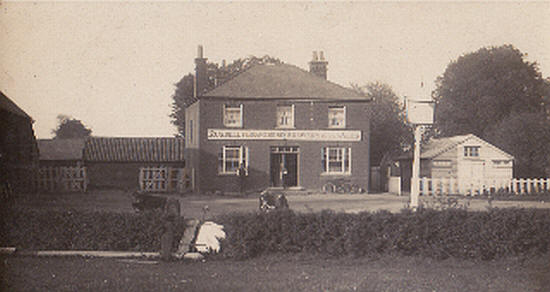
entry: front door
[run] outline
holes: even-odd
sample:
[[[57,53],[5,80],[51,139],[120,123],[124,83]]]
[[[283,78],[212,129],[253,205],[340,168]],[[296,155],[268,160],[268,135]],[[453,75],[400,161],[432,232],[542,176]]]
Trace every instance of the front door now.
[[[270,168],[271,186],[276,187],[292,187],[298,185],[298,147],[284,146],[271,147],[270,160]]]

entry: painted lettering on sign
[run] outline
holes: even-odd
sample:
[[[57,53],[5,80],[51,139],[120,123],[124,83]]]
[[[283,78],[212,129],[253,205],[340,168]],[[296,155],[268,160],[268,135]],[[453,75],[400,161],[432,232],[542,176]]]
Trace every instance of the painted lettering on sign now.
[[[230,129],[208,129],[207,136],[209,140],[290,140],[313,141],[361,141],[361,130],[252,130]]]

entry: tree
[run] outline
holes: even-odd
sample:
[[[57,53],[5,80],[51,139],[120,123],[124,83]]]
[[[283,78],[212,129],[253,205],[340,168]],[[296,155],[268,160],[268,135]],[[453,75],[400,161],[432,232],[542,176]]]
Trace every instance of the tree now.
[[[194,88],[194,76],[191,74],[187,74],[177,83],[175,84],[176,88],[173,96],[172,111],[170,115],[172,119],[171,123],[177,127],[179,137],[180,136],[184,136],[185,132],[185,108],[193,102]]]
[[[86,127],[81,121],[66,115],[61,114],[57,116],[58,121],[58,125],[56,129],[52,130],[52,135],[53,133],[55,139],[80,138],[91,136],[92,130]]]
[[[395,94],[390,85],[379,82],[372,82],[360,87],[352,84],[352,87],[368,97],[372,99],[371,106],[370,140],[372,141],[370,145],[370,156],[371,166],[375,166],[379,165],[385,155],[390,155],[400,151],[412,143],[412,133],[411,128],[406,125],[404,112],[399,102],[399,97]]]
[[[278,64],[282,62],[278,59],[267,55],[263,57],[259,57],[251,56],[235,60],[226,66],[225,61],[220,65],[216,63],[207,62],[207,69],[208,81],[207,90],[210,90],[224,83],[240,73],[255,65],[264,64]],[[179,82],[175,84],[176,89],[173,96],[172,109],[170,116],[172,119],[171,123],[177,127],[179,136],[184,136],[185,132],[185,108],[195,102],[194,93],[194,75],[190,73],[182,77]]]
[[[443,75],[436,79],[436,90],[432,93],[436,103],[436,126],[439,133],[443,136],[448,136],[471,133],[483,137],[488,128],[499,123],[513,113],[532,112],[532,113],[544,111],[543,98],[548,93],[547,88],[536,63],[524,60],[524,54],[510,44],[498,47],[482,48],[475,52],[463,55],[448,65]]]
[[[547,116],[543,113],[535,113],[525,112],[523,113],[514,113],[497,124],[491,127],[487,130],[486,139],[493,144],[498,146],[503,150],[511,154],[515,157],[514,164],[514,176],[526,178],[546,177],[550,174],[548,171],[550,156],[550,126],[550,122]]]

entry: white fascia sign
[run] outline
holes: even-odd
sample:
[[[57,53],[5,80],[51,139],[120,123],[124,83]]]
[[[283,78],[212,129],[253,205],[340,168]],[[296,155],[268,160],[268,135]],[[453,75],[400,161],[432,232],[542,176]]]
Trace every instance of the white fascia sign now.
[[[360,130],[272,130],[244,129],[208,129],[207,134],[208,140],[281,140],[304,141],[329,141],[352,142],[361,141],[362,133]]]

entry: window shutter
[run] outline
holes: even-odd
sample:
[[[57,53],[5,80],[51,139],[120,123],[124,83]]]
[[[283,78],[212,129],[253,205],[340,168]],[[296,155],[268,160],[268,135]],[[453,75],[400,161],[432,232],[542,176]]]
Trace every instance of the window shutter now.
[[[245,154],[245,168],[248,169],[249,165],[249,148],[246,146],[244,146]]]
[[[322,164],[322,168],[323,172],[327,172],[328,171],[327,164],[328,161],[326,156],[327,150],[327,148],[323,147],[321,150],[322,159],[321,160]]]

